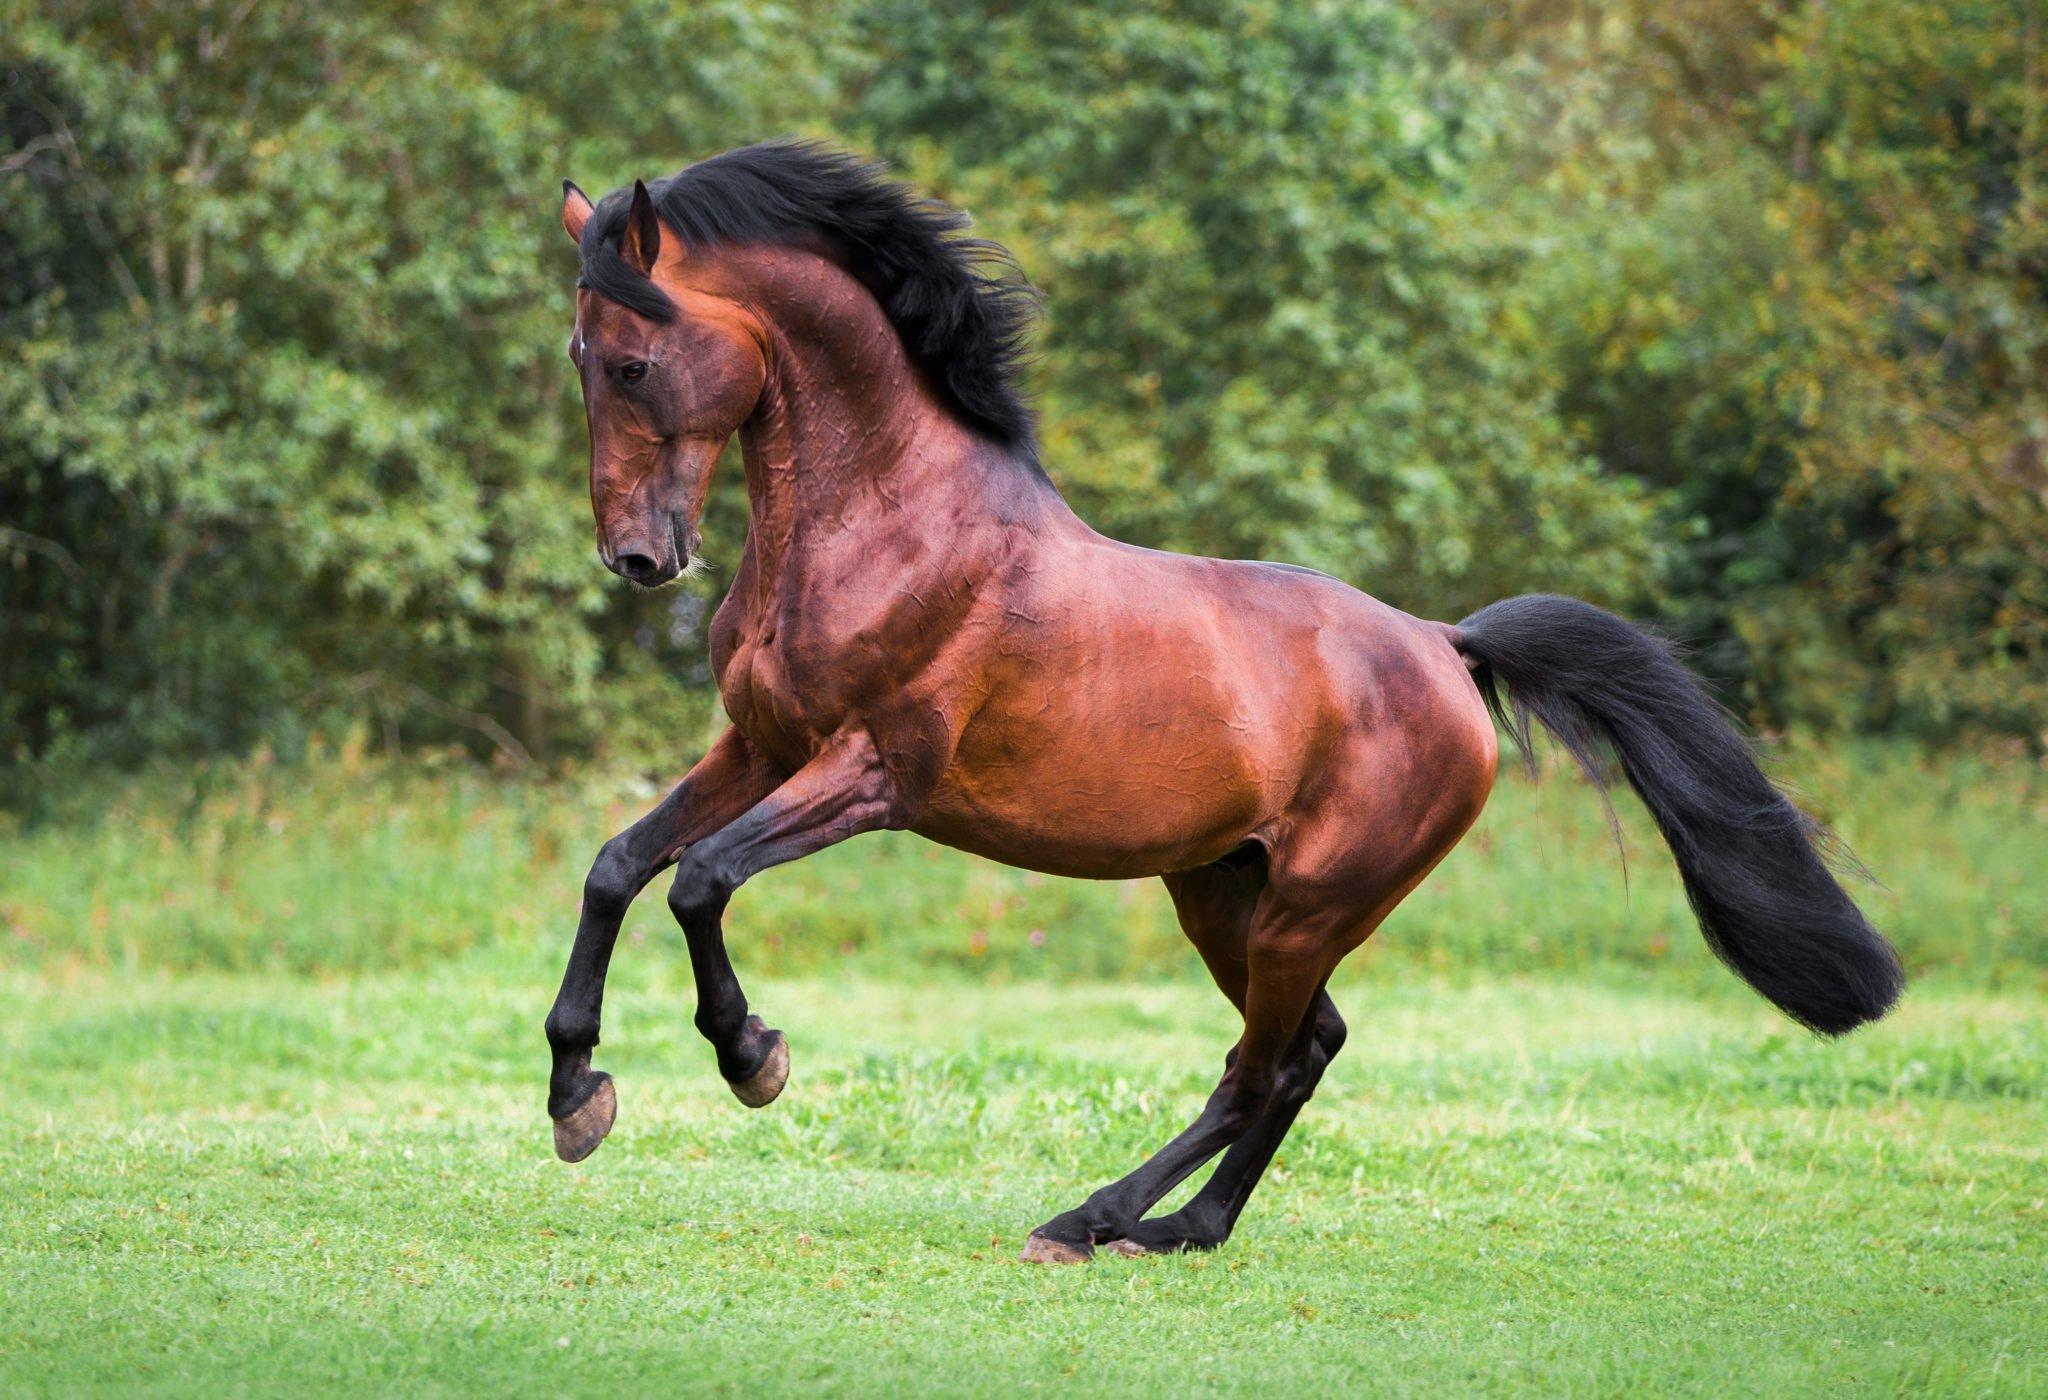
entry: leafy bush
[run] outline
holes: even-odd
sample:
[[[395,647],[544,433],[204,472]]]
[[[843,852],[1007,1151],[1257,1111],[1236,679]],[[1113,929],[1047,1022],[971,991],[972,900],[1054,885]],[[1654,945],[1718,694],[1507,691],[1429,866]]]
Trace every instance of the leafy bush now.
[[[706,4],[233,6],[0,1],[0,763],[57,781],[100,759],[301,749],[310,734],[366,723],[390,751],[457,740],[511,763],[610,746],[668,764],[709,709],[701,595],[634,595],[595,566],[580,483],[584,430],[560,349],[574,259],[555,225],[560,176],[599,190],[749,140],[796,130],[879,151],[1012,244],[1050,297],[1037,388],[1049,468],[1090,518],[1139,543],[1318,564],[1415,611],[1445,617],[1510,592],[1556,587],[1661,618],[1765,727],[2005,734],[2048,746],[2048,217],[2043,217],[2042,26],[1994,0],[1846,0],[1825,6],[1649,0],[1594,7],[1460,1],[1423,18],[1392,0],[1121,5]],[[706,536],[730,566],[745,528],[737,470],[724,470]]]

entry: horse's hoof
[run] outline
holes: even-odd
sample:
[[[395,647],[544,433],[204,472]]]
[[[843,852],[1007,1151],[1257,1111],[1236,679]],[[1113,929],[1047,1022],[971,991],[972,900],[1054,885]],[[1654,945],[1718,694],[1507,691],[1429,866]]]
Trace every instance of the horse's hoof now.
[[[764,1107],[778,1097],[785,1086],[789,1075],[789,1054],[786,1039],[780,1031],[770,1031],[773,1041],[768,1054],[758,1070],[748,1080],[730,1083],[733,1094],[745,1105],[752,1108]]]
[[[1093,1251],[1091,1246],[1079,1246],[1056,1240],[1034,1232],[1029,1236],[1020,1256],[1020,1262],[1058,1265],[1084,1263],[1091,1259]]]
[[[597,1088],[581,1106],[565,1117],[553,1121],[555,1151],[561,1160],[571,1163],[583,1161],[601,1144],[613,1126],[617,1110],[616,1095],[610,1075],[603,1075]]]
[[[1101,1248],[1125,1257],[1145,1257],[1159,1252],[1135,1241],[1125,1238],[1120,1238],[1103,1243]]]

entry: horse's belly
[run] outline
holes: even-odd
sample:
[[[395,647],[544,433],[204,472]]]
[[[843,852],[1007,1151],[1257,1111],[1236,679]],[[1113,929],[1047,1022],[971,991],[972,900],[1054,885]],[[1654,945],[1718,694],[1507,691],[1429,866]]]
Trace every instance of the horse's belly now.
[[[1242,843],[1271,813],[1266,788],[1225,755],[1134,763],[1070,754],[1000,768],[978,767],[970,780],[958,771],[948,774],[913,830],[934,841],[1015,866],[1057,875],[1085,878],[1129,878],[1189,868],[1215,860]]]

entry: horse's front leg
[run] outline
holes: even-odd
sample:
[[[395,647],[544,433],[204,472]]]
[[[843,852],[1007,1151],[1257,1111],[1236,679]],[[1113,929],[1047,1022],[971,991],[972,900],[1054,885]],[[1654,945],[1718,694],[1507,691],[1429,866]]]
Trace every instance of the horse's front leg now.
[[[800,858],[860,833],[900,824],[885,774],[872,740],[864,732],[837,737],[825,750],[756,805],[714,835],[690,846],[679,862],[668,901],[685,934],[700,992],[695,1024],[715,1050],[720,1072],[743,1103],[758,1107],[775,1098],[787,1080],[788,1054],[785,1038],[752,1014],[726,953],[721,920],[730,897],[743,882],[766,868]]]
[[[555,1149],[561,1158],[574,1163],[591,1154],[610,1130],[617,1108],[610,1075],[590,1068],[591,1052],[598,1043],[605,976],[622,921],[634,897],[687,846],[719,830],[774,789],[777,779],[736,730],[727,730],[675,789],[647,815],[604,844],[587,877],[577,933],[560,989],[545,1026],[553,1057],[548,1110],[554,1122]]]

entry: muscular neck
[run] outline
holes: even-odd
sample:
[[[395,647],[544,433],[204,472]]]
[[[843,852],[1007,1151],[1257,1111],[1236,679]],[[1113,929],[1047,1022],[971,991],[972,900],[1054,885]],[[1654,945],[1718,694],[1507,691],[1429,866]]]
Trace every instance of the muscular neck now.
[[[768,336],[769,372],[761,400],[739,432],[752,518],[749,544],[764,583],[780,575],[793,556],[842,541],[858,549],[861,521],[875,512],[936,511],[939,518],[963,507],[1001,511],[1023,491],[1058,502],[1052,487],[959,422],[907,354],[881,308],[858,281],[827,260],[808,252],[761,249],[747,260],[748,299]]]

